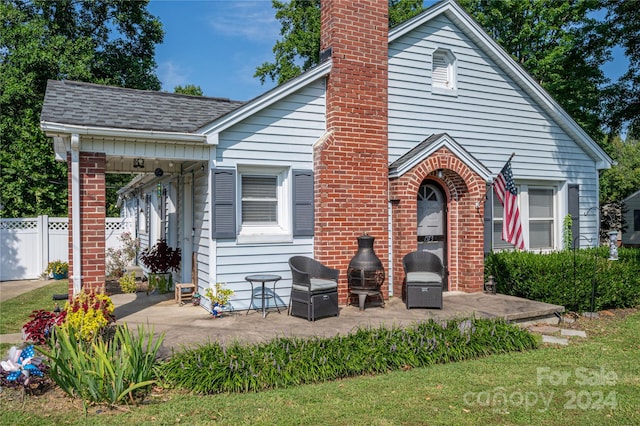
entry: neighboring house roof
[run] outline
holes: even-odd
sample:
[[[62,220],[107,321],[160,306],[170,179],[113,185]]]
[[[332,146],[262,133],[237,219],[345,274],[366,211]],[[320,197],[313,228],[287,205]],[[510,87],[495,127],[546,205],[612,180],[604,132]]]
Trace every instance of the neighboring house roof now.
[[[628,201],[633,198],[640,195],[640,190],[637,191],[627,197],[623,199],[623,203]]]
[[[492,177],[491,172],[479,161],[461,146],[450,136],[447,133],[433,134],[405,154],[389,165],[389,176],[393,178],[401,176],[415,166],[444,146],[449,150],[466,164],[486,181],[490,181]]]
[[[461,30],[508,75],[552,117],[564,131],[574,139],[597,163],[597,169],[609,168],[614,162],[606,153],[528,73],[494,40],[489,36],[475,20],[465,12],[463,8],[453,0],[446,0],[435,4],[422,13],[392,29],[389,33],[389,39],[390,43],[429,21],[442,14],[455,23],[457,27]]]
[[[41,116],[42,122],[92,127],[185,133],[192,133],[213,119],[224,115],[244,104],[242,102],[225,99],[194,96],[107,86],[81,82],[48,80]]]

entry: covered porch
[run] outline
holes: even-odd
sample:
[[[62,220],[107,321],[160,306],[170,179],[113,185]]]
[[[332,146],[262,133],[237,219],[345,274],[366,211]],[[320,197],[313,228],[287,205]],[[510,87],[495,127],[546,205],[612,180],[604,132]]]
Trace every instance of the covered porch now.
[[[187,179],[179,180],[188,175],[192,184],[196,169],[205,186],[209,170],[214,161],[216,140],[211,140],[199,130],[212,120],[237,108],[243,103],[227,99],[198,97],[104,86],[79,82],[49,80],[41,116],[41,128],[53,141],[56,158],[68,164],[69,226],[70,296],[79,292],[82,288],[97,289],[105,285],[105,247],[104,243],[105,201],[105,174],[110,173],[121,173],[146,176],[152,179],[173,179],[188,188]],[[194,225],[187,224],[189,231],[175,234],[175,244],[185,245],[189,252]],[[182,193],[182,198],[171,200],[177,214],[193,196]],[[162,235],[147,231],[147,240],[152,244]],[[183,260],[190,263],[191,255],[183,252]],[[182,271],[191,271],[191,266],[183,264]],[[184,219],[191,216],[183,213]]]

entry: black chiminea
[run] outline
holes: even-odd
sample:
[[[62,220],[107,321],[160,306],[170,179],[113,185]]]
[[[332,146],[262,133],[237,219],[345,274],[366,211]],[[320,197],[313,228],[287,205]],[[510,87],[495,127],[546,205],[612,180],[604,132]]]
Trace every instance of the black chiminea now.
[[[364,310],[365,301],[367,296],[378,296],[380,304],[384,307],[384,300],[383,295],[380,289],[385,279],[385,271],[382,263],[373,250],[373,246],[375,238],[366,234],[357,238],[358,242],[358,250],[355,256],[351,260],[348,267],[347,273],[349,288],[349,295],[353,294],[358,295],[359,301],[359,310]]]

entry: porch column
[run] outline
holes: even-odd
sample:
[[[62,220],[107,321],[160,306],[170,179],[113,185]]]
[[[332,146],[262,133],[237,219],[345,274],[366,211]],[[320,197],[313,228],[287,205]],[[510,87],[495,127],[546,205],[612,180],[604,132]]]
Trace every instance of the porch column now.
[[[69,289],[70,298],[82,289],[90,291],[104,291],[105,279],[105,258],[106,186],[105,181],[106,157],[105,153],[90,153],[78,151],[72,151],[68,176],[71,195],[69,199],[70,253],[70,270],[72,274]]]

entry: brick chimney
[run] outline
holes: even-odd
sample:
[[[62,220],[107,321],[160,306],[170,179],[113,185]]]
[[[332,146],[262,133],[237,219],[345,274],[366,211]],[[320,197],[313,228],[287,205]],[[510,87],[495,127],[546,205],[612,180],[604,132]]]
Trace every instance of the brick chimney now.
[[[316,197],[315,256],[322,263],[340,270],[339,297],[341,303],[345,303],[349,294],[346,273],[349,262],[357,250],[357,237],[365,233],[375,237],[374,249],[388,273],[388,116],[388,5],[387,0],[322,0],[321,5],[321,52],[331,48],[332,69],[327,81],[326,111],[328,136],[324,142],[315,148]],[[388,297],[388,281],[384,281],[383,292]]]

